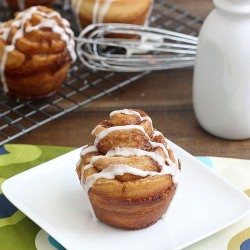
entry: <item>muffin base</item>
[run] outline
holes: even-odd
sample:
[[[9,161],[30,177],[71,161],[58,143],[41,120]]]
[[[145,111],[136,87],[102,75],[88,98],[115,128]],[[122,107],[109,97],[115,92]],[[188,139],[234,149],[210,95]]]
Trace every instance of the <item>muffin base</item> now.
[[[97,218],[101,221],[111,226],[124,229],[135,230],[145,228],[155,223],[165,214],[174,195],[176,188],[173,183],[166,191],[155,195],[150,197],[143,197],[140,199],[133,200],[125,199],[112,199],[112,197],[101,195],[96,191],[90,188],[89,195],[90,199]]]
[[[8,89],[8,95],[15,97],[19,99],[38,99],[46,97],[55,93],[60,89],[62,83],[66,76],[68,70],[70,66],[70,63],[67,63],[55,72],[45,71],[34,72],[33,74],[22,74],[18,75],[18,74],[13,75],[6,72],[6,78]]]

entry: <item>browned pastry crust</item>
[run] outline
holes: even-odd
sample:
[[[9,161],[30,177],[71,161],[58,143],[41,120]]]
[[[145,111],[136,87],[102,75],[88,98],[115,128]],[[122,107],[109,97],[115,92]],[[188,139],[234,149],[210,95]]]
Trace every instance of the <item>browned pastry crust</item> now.
[[[25,22],[23,30],[23,36],[15,41],[14,50],[8,53],[4,72],[8,89],[8,94],[22,99],[41,98],[55,93],[60,87],[66,75],[72,61],[71,55],[67,49],[67,45],[65,41],[62,40],[60,34],[52,31],[51,28],[43,27],[26,32],[26,28],[33,27],[47,20],[50,13],[54,13],[54,10],[48,8],[43,6],[38,6],[37,9],[40,13],[36,13],[34,13],[30,19]],[[3,60],[4,52],[7,46],[11,45],[16,33],[20,31],[21,27],[15,27],[14,22],[21,19],[20,18],[17,13],[15,19],[9,21],[0,26],[0,36],[3,34],[5,29],[10,29],[7,40],[1,39],[0,37],[0,62]],[[65,24],[60,17],[56,16],[48,18],[53,19],[60,28],[64,28]],[[28,9],[21,13],[25,13],[31,9]],[[47,14],[42,17],[41,13]],[[70,40],[70,34],[67,34],[69,38]]]
[[[129,173],[125,173],[122,175],[116,175],[114,179],[99,178],[94,183],[88,192],[89,198],[93,207],[96,217],[101,221],[112,226],[127,229],[142,229],[155,223],[164,215],[175,192],[176,188],[172,174],[167,174],[152,176],[148,175],[144,177]],[[125,156],[118,153],[114,155],[109,155],[110,150],[117,150],[117,148],[133,149],[139,149],[159,155],[164,159],[167,166],[170,161],[175,162],[180,170],[180,162],[176,160],[173,151],[168,147],[164,138],[161,133],[154,133],[151,122],[147,119],[141,121],[140,116],[143,118],[147,116],[146,112],[135,110],[141,115],[120,113],[113,114],[110,119],[101,122],[93,132],[95,139],[103,131],[107,128],[113,128],[117,126],[138,125],[145,129],[146,135],[136,128],[115,130],[109,133],[97,143],[96,150],[81,155],[80,162],[76,170],[79,178],[83,183],[94,174],[101,173],[110,166],[119,165],[127,165],[131,167],[145,171],[161,172],[162,167],[159,163],[147,155],[131,155]],[[162,147],[152,147],[152,142],[157,142],[162,144],[168,152],[168,156],[166,156]],[[101,157],[96,160],[91,162],[94,156],[106,156]],[[82,169],[91,163],[91,168]],[[93,147],[92,143],[87,148]]]
[[[18,1],[23,1],[22,4],[23,4],[25,8],[32,6],[41,5],[47,5],[52,3],[56,1],[54,0],[7,0],[8,7],[15,9],[18,9],[19,8],[19,4]]]
[[[151,0],[114,0],[109,7],[103,18],[102,22],[107,23],[124,23],[142,25],[144,24],[148,16],[148,14],[151,4]],[[82,27],[85,27],[93,22],[94,9],[95,1],[97,0],[73,0],[73,8],[78,16]],[[104,5],[106,0],[100,0],[100,9]],[[80,7],[77,11],[76,7],[79,3],[77,2],[80,1]]]
[[[147,188],[149,192],[146,194],[142,194],[132,198],[131,198],[129,191],[126,198],[126,185],[112,183],[113,188],[116,188],[120,190],[120,197],[115,197],[112,192],[111,193],[99,191],[100,187],[96,187],[91,190],[89,195],[97,217],[101,221],[112,226],[131,230],[140,229],[147,227],[157,222],[163,215],[166,211],[173,196],[175,191],[175,187],[170,180],[158,180],[154,177],[151,181],[149,178],[147,180],[143,179],[143,181],[137,181],[137,183],[129,183],[136,186],[130,193],[137,193],[137,188],[140,189]],[[151,185],[159,185],[158,189],[156,193],[150,192],[153,188]],[[103,183],[98,185],[104,185]],[[150,185],[150,180],[152,184]]]

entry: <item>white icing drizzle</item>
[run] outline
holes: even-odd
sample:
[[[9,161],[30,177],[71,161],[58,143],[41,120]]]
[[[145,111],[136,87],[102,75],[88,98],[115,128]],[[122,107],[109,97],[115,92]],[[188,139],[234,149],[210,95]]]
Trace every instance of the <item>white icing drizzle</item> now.
[[[160,131],[156,130],[154,130],[153,138],[157,137],[158,136],[162,136],[163,137],[165,142],[167,146],[167,150],[168,149],[170,148],[166,139]]]
[[[153,138],[157,136],[162,136],[163,137],[167,147],[167,149],[170,149],[170,145],[169,147],[168,143],[166,139],[161,132],[157,131],[154,131]],[[176,154],[172,151],[174,158],[176,163],[178,163],[178,158]]]
[[[82,157],[91,152],[98,152],[98,150],[96,146],[94,145],[90,146],[86,145],[87,146],[83,147],[80,154]]]
[[[149,18],[152,12],[154,3],[154,0],[151,0],[150,2],[150,6],[148,11],[147,14],[144,24],[146,26],[148,26],[149,22]]]
[[[0,73],[1,81],[3,85],[3,89],[4,93],[7,93],[8,91],[8,87],[6,82],[5,71],[5,66],[7,59],[9,51],[10,53],[13,49],[14,51],[14,46],[12,45],[13,46],[9,46],[6,48],[5,49],[3,53],[1,62],[0,67]]]
[[[102,6],[99,10],[99,13],[97,17],[98,17],[97,20],[98,23],[102,23],[104,20],[104,18],[113,0],[108,0],[104,1],[104,2]]]
[[[92,12],[92,23],[102,23],[109,8],[113,1],[114,0],[104,0],[102,4],[100,0],[95,0]],[[81,27],[79,17],[80,10],[81,6],[83,6],[82,0],[77,0],[73,2],[73,6],[79,27]]]
[[[120,130],[129,130],[133,129],[142,130],[140,131],[145,132],[143,128],[141,126],[137,125],[127,125],[123,126],[118,126],[110,127],[106,128],[99,133],[96,137],[94,143],[94,145],[97,145],[100,141],[101,140],[109,134],[109,133]],[[96,131],[96,127],[95,129],[92,131]],[[97,125],[100,126],[102,125]]]
[[[84,171],[92,167],[93,167],[94,164],[98,159],[103,158],[106,156],[100,155],[96,156],[93,156],[91,159],[90,163],[84,166],[84,168],[82,170],[82,175]],[[81,179],[81,183],[83,184],[83,179]]]
[[[133,55],[134,54],[144,54],[149,51],[154,51],[158,47],[161,42],[164,42],[164,39],[162,35],[152,34],[153,33],[147,34],[148,33],[143,33],[140,38],[140,42],[139,45],[133,48],[128,47],[126,50],[126,56],[129,57]],[[153,9],[154,1],[155,0],[151,0],[150,3],[149,9],[146,16],[144,24],[144,26],[148,26],[150,17]],[[147,43],[153,41],[158,43]]]
[[[38,24],[34,26],[31,26],[27,27],[25,31],[27,32],[31,32],[35,30],[37,30],[41,28],[51,28],[53,32],[60,33],[62,32],[63,28],[59,27],[57,27],[57,22],[53,19],[47,19],[49,20],[44,20],[43,22]],[[63,34],[64,37],[67,34]]]
[[[181,172],[180,171],[178,167],[178,158],[177,161],[175,171],[173,175],[172,174],[172,179],[173,183],[177,184],[179,181]]]
[[[161,132],[156,130],[155,130],[153,135],[154,136],[152,137],[163,136]]]
[[[111,5],[114,0],[104,0],[102,4],[100,0],[95,0],[94,3],[92,14],[92,23],[102,23],[104,20],[106,14]],[[80,8],[82,5],[82,1],[84,0],[77,0],[73,2],[73,7],[76,15],[78,19],[77,21],[79,25],[80,23],[79,18]],[[148,19],[152,11],[153,7],[153,0],[150,1],[150,6],[148,11],[147,14],[144,25],[148,25]]]
[[[92,214],[94,219],[97,219],[90,200],[88,193],[89,190],[96,181],[100,178],[110,179],[114,179],[118,175],[131,174],[143,177],[161,175],[172,175],[173,184],[177,184],[179,179],[180,173],[178,166],[178,159],[179,158],[175,157],[175,162],[171,161],[167,150],[165,146],[161,143],[156,142],[152,141],[145,131],[143,127],[139,125],[127,125],[123,126],[116,126],[103,129],[96,137],[93,146],[84,146],[81,152],[81,156],[86,154],[89,152],[98,151],[97,145],[100,141],[110,133],[115,131],[128,130],[135,129],[141,131],[147,138],[153,149],[154,148],[160,147],[163,151],[165,155],[164,157],[157,151],[147,151],[135,148],[118,148],[109,151],[104,155],[93,156],[90,161],[90,163],[86,165],[82,168],[81,179],[81,183],[85,191],[87,200]],[[154,160],[157,164],[161,166],[161,171],[157,172],[138,169],[133,167],[126,164],[112,164],[100,172],[91,175],[86,178],[85,183],[83,179],[84,175],[84,171],[94,166],[94,163],[98,160],[102,158],[109,157],[116,157],[121,156],[127,157],[132,156],[147,156]],[[110,116],[121,113],[129,115],[135,115],[139,116],[141,121],[144,120],[148,120],[152,122],[148,116],[142,117],[139,112],[131,110],[126,109],[122,110],[118,110],[111,113]],[[160,136],[158,135],[164,136],[158,131],[154,131],[153,137]],[[93,133],[102,125],[98,125],[93,131]]]
[[[144,116],[144,117],[140,115],[140,113],[134,110],[124,109],[122,110],[117,110],[110,113],[110,117],[112,117],[114,115],[119,114],[134,115],[138,116],[140,118],[140,122],[145,121],[143,120],[148,120],[151,124],[152,129],[153,128],[152,123],[152,121],[150,117],[148,116]]]
[[[171,149],[170,148],[166,139],[160,131],[154,130],[153,138],[157,137],[158,136],[162,136],[163,137],[167,147],[167,149]]]
[[[162,175],[163,174],[158,172],[152,171],[147,171],[131,167],[131,166],[124,164],[113,164],[109,166],[109,167],[98,173],[96,173],[90,176],[86,179],[85,187],[85,191],[88,193],[89,190],[95,182],[97,180],[101,178],[110,179],[115,179],[115,176],[119,175],[130,174],[143,177],[150,176]]]
[[[83,28],[82,27],[79,16],[80,11],[80,7],[82,6],[84,0],[75,0],[77,1],[72,1],[73,6],[75,14],[77,24],[79,28]]]
[[[0,39],[7,41],[10,32],[12,27],[17,27],[18,29],[12,39],[11,44],[6,46],[4,51],[0,65],[0,69],[1,81],[3,85],[3,89],[6,94],[8,90],[5,73],[5,69],[8,53],[15,50],[15,45],[17,40],[23,37],[25,32],[30,32],[42,28],[50,28],[54,32],[60,35],[61,39],[66,43],[67,50],[69,51],[72,61],[76,61],[75,44],[74,39],[74,35],[72,31],[69,26],[69,22],[61,17],[59,13],[55,12],[50,12],[52,13],[47,14],[43,12],[39,11],[37,5],[27,10],[18,14],[15,21],[12,22],[11,27],[4,27],[1,29],[3,33],[0,37]],[[26,21],[31,19],[33,14],[36,13],[47,18],[43,20],[35,26],[30,26],[25,29],[25,25]],[[54,19],[49,19],[56,16],[61,19],[64,26],[64,28],[60,27]]]
[[[98,160],[102,158],[120,156],[126,156],[124,157],[133,156],[147,156],[149,157],[162,167],[160,172],[158,173],[163,174],[169,174],[173,175],[175,172],[175,165],[172,164],[171,166],[166,165],[165,160],[159,153],[155,152],[144,151],[144,150],[133,148],[115,148],[117,149],[108,151],[106,155],[93,156],[91,159],[90,163],[84,166],[83,171],[88,169],[94,166],[94,163]],[[83,179],[81,182],[82,182],[83,185]]]
[[[83,146],[81,152],[80,151],[80,156],[82,157],[91,152],[98,152],[98,150],[96,146],[94,145],[90,146],[87,145]],[[76,165],[76,168],[78,168],[81,163],[81,160],[83,159],[80,158]],[[82,172],[83,174],[83,171]]]
[[[91,133],[93,136],[95,134],[96,130],[100,128],[101,127],[103,127],[101,125],[97,125],[93,130]]]
[[[97,145],[100,141],[101,140],[105,137],[110,133],[115,131],[124,130],[130,130],[134,129],[139,130],[147,137],[150,144],[151,144],[152,148],[161,147],[167,157],[167,162],[168,160],[169,165],[173,164],[173,163],[169,157],[168,155],[168,151],[167,150],[163,144],[156,142],[152,142],[142,126],[138,125],[127,125],[123,126],[117,126],[106,128],[97,135],[94,142],[94,145]],[[98,126],[100,126],[99,124]],[[95,129],[94,130],[95,132]]]
[[[124,156],[126,157],[134,155],[135,156],[147,156],[149,157],[156,162],[157,162],[157,164],[161,166],[168,167],[169,170],[169,168],[165,163],[165,159],[157,152],[152,152],[139,149],[135,148],[116,148],[115,150],[111,150],[107,152],[106,156],[110,157],[117,156]],[[165,171],[162,167],[162,170],[160,171]]]
[[[8,37],[10,30],[9,28],[3,27],[1,27],[2,26],[3,26],[3,24],[2,22],[1,26],[0,26],[2,33],[0,36],[0,40],[1,39],[6,41]]]
[[[99,10],[100,0],[95,0],[95,2],[93,8],[92,19],[92,23],[97,23],[98,21],[98,14]]]

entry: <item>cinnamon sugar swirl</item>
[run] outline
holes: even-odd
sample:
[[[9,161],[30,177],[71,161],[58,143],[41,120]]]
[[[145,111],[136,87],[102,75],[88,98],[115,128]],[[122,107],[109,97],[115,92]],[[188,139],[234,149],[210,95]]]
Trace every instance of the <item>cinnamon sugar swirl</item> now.
[[[81,183],[85,191],[93,217],[109,225],[120,228],[129,229],[139,229],[147,227],[155,223],[165,214],[170,203],[174,195],[178,181],[181,167],[180,162],[161,133],[153,128],[152,122],[145,112],[138,110],[125,109],[116,111],[110,113],[110,119],[102,122],[94,129],[92,133],[94,141],[88,145],[83,147],[76,170]]]
[[[16,14],[15,18],[0,25],[0,74],[4,92],[21,99],[41,98],[56,92],[60,87],[66,75],[71,63],[76,58],[75,49],[74,35],[67,20],[62,18],[58,12],[43,6],[34,6]]]

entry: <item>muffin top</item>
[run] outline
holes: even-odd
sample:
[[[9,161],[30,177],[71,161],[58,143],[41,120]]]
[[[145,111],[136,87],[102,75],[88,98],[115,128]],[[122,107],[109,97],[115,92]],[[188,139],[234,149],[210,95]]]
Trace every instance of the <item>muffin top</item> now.
[[[4,86],[4,91],[7,92],[7,85],[5,77],[5,71],[13,72],[17,71],[20,72],[30,70],[32,73],[37,67],[41,67],[48,64],[48,62],[52,65],[59,61],[59,58],[62,65],[66,61],[74,61],[76,58],[75,49],[74,34],[70,27],[69,23],[66,19],[62,18],[58,12],[44,6],[34,6],[16,14],[14,19],[3,23],[0,26],[0,69],[1,81]]]
[[[150,179],[168,175],[176,185],[178,181],[180,163],[164,137],[160,132],[154,129],[151,118],[144,112],[140,110],[125,109],[115,111],[110,114],[110,119],[102,121],[92,132],[94,141],[88,145],[84,146],[81,152],[81,158],[77,166],[77,173],[80,180],[87,192],[93,185],[103,182],[110,183],[118,181],[123,185],[127,182],[148,178]]]

